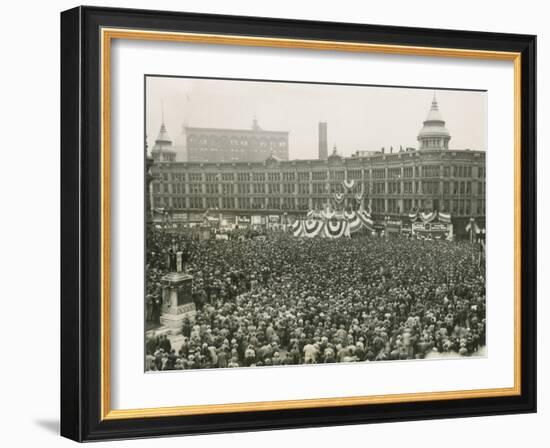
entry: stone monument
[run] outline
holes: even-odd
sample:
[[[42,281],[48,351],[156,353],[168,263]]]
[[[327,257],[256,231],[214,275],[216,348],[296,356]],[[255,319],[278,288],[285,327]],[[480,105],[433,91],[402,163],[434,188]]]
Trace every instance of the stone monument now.
[[[196,314],[196,307],[192,297],[192,285],[193,277],[185,273],[183,269],[184,265],[182,252],[174,250],[175,254],[176,262],[174,263],[175,271],[167,274],[161,279],[162,289],[162,313],[160,319],[161,325],[169,330],[172,335],[181,333],[184,319],[187,318],[193,321]]]

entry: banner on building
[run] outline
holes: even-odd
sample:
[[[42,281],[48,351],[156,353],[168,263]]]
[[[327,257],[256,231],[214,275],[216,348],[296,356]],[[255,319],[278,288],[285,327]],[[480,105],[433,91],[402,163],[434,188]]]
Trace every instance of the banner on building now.
[[[331,239],[345,237],[349,237],[354,233],[364,228],[372,231],[373,227],[373,221],[369,212],[362,209],[355,211],[334,211],[327,207],[320,213],[320,217],[316,218],[314,213],[307,213],[306,219],[297,219],[289,225],[290,232],[296,237],[307,237],[312,238],[316,237],[331,238]]]
[[[251,218],[248,216],[238,216],[237,219],[237,224],[242,225],[249,225],[251,222]]]
[[[451,223],[451,217],[450,213],[445,212],[441,212],[435,211],[427,212],[411,211],[408,216],[411,221],[415,221],[420,220],[424,223],[429,223],[435,220],[446,223]]]
[[[188,217],[188,214],[186,213],[173,213],[172,218],[173,221],[177,221],[181,222],[183,221],[187,221]]]
[[[348,190],[352,190],[355,185],[355,179],[352,179],[348,180],[344,180],[343,183],[343,187]]]

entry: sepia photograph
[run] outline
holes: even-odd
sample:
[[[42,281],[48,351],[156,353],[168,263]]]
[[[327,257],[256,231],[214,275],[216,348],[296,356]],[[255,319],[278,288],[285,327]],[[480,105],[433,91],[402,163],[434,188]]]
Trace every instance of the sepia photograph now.
[[[386,422],[415,425],[425,420],[483,417],[496,428],[502,415],[537,413],[538,390],[537,301],[538,218],[542,215],[537,205],[537,36],[510,33],[505,26],[472,30],[440,19],[417,28],[408,11],[392,25],[395,12],[370,24],[372,14],[331,15],[257,16],[244,10],[233,15],[80,6],[61,13],[60,135],[61,159],[61,277],[61,330],[60,433],[71,440],[88,441],[349,425],[377,427]],[[448,421],[418,440],[447,440],[454,430]],[[487,443],[497,443],[494,432],[482,430]],[[458,8],[455,17],[471,18],[468,8]],[[385,431],[367,436],[374,441],[388,439]],[[410,430],[398,443],[410,445]]]
[[[145,372],[159,371],[286,366],[387,361],[439,361],[486,356],[486,212],[487,91],[417,86],[388,86],[145,75],[145,164],[144,189],[145,255],[144,316]]]

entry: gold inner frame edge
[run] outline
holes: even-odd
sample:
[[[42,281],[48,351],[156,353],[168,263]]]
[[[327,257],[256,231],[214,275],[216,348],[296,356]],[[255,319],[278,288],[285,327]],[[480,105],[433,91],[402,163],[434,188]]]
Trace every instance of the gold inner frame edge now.
[[[516,52],[504,52],[466,49],[377,44],[316,40],[271,38],[194,33],[150,31],[134,29],[102,28],[100,33],[101,51],[101,207],[101,332],[100,341],[101,361],[100,384],[101,388],[100,405],[100,420],[108,420],[261,411],[374,404],[397,403],[458,399],[512,396],[521,394],[521,219],[521,54]],[[391,54],[436,57],[445,57],[513,61],[514,66],[514,288],[514,387],[467,390],[342,397],[217,404],[125,409],[111,409],[110,365],[110,164],[110,51],[112,39],[120,39],[263,47]]]

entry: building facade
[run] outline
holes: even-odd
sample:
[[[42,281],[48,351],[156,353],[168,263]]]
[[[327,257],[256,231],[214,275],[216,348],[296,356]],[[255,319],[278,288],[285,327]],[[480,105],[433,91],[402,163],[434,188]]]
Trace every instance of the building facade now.
[[[379,152],[342,157],[334,150],[326,160],[281,160],[272,153],[261,161],[251,162],[238,161],[221,163],[211,162],[197,162],[157,161],[151,169],[155,179],[152,184],[152,207],[165,209],[181,216],[190,213],[203,213],[210,209],[228,217],[229,222],[236,223],[241,216],[244,221],[254,216],[303,216],[308,210],[321,209],[328,203],[337,208],[371,207],[374,219],[404,219],[412,210],[449,212],[457,229],[463,229],[471,217],[484,226],[485,219],[485,151],[448,149],[449,135],[434,98],[428,117],[418,137],[420,150],[409,149],[396,152]],[[353,186],[346,189],[345,184]]]
[[[254,119],[251,129],[229,129],[194,127],[185,126],[184,135],[187,157],[188,162],[214,162],[218,163],[231,162],[256,162],[265,161],[271,154],[282,160],[289,160],[289,133],[285,131],[271,131],[260,128],[256,119]]]

